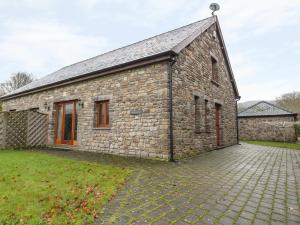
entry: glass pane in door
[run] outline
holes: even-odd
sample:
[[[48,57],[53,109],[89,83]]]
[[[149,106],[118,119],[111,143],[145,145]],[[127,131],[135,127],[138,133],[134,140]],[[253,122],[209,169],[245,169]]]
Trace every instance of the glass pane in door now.
[[[63,108],[61,104],[60,104],[58,105],[57,106],[57,125],[56,136],[56,140],[57,144],[60,144],[62,141],[62,122]]]
[[[78,101],[75,105],[75,110],[74,108],[75,112],[75,119],[74,117],[75,121],[74,134],[74,141],[77,141],[77,125],[78,119],[77,110],[79,107]]]
[[[67,103],[65,104],[64,121],[64,139],[65,141],[69,141],[72,140],[72,122],[73,110],[74,106],[73,102],[71,103]]]

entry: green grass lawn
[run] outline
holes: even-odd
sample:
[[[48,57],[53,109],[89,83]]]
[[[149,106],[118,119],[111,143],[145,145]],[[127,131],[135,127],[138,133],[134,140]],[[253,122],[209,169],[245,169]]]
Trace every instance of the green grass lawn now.
[[[3,150],[0,153],[0,224],[92,224],[99,213],[102,207],[116,192],[119,187],[124,184],[131,171],[126,168],[122,168],[80,161],[66,159],[48,155],[46,153],[42,153],[27,151]]]
[[[246,142],[246,143],[259,145],[266,146],[276,147],[292,149],[300,150],[300,144],[293,143],[289,143],[270,141],[256,141],[244,140],[241,142]]]

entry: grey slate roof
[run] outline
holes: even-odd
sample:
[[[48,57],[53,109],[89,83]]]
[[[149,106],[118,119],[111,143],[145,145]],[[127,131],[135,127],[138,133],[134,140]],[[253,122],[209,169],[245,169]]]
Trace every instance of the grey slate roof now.
[[[239,117],[250,117],[269,116],[275,116],[290,115],[292,116],[296,114],[291,112],[265,101],[261,101],[249,107],[243,111],[238,114]]]
[[[241,112],[250,107],[258,103],[258,102],[265,101],[272,104],[276,104],[276,101],[274,100],[252,100],[244,102],[239,102],[238,105],[238,109],[239,111],[237,112]]]
[[[169,52],[173,52],[178,53],[184,46],[185,42],[192,41],[188,39],[194,38],[195,34],[199,35],[216,21],[215,17],[210,17],[208,18],[188,25],[150,38],[103,54],[65,67],[40,79],[33,82],[4,96],[4,98],[13,95],[50,85],[52,84],[61,83],[69,79],[72,79],[87,74],[103,70],[145,58],[158,55]]]

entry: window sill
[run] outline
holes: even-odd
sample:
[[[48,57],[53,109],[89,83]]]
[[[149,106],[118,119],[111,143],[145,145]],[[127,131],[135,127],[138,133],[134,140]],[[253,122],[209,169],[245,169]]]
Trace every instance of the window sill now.
[[[100,128],[93,128],[93,130],[111,130],[111,127],[102,127]]]
[[[211,84],[212,82],[215,86],[219,87],[220,85],[217,81],[213,80],[211,80]]]
[[[208,134],[212,133],[212,131],[195,131],[195,134]]]

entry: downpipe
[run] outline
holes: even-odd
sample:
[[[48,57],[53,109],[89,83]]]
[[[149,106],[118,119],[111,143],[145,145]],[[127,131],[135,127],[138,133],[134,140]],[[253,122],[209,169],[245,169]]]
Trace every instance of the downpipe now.
[[[175,162],[174,155],[174,144],[173,125],[173,65],[175,64],[176,60],[172,57],[168,63],[168,79],[169,97],[169,162]]]
[[[239,97],[238,100],[237,98],[235,102],[236,108],[236,129],[237,135],[236,133],[237,137],[237,144],[240,145],[239,129],[238,114],[238,102],[240,99]]]

